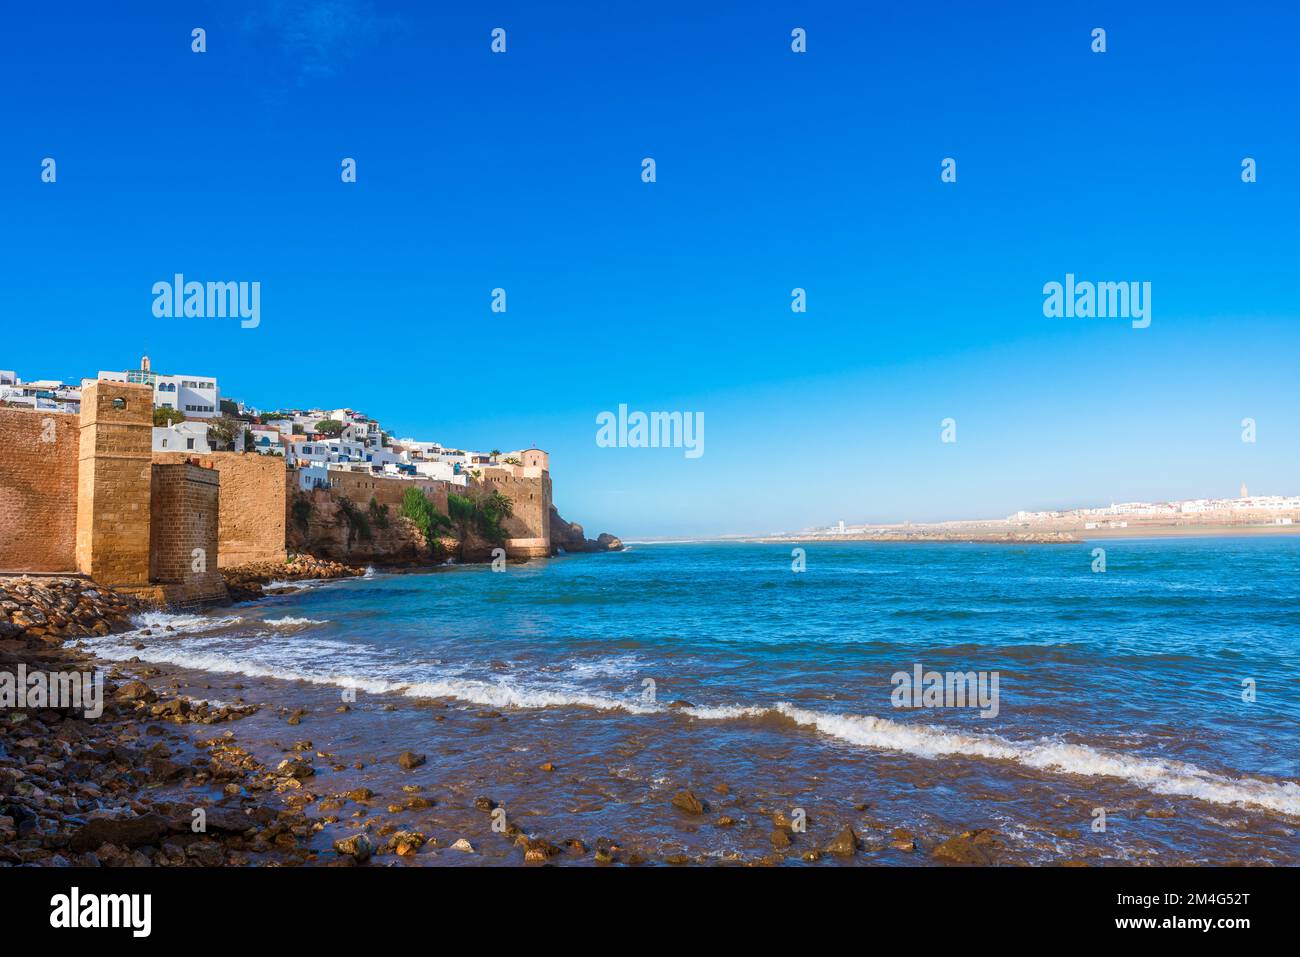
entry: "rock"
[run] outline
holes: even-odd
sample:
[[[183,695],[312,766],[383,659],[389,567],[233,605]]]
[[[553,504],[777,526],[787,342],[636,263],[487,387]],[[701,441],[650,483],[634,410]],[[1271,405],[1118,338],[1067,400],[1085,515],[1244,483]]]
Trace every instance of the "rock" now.
[[[287,725],[296,726],[300,724],[303,717],[310,713],[304,708],[296,708],[287,719]]]
[[[996,838],[995,832],[985,829],[976,829],[946,840],[935,847],[931,854],[937,859],[948,863],[986,865],[993,863],[993,851],[1000,845]]]
[[[852,827],[846,825],[832,841],[825,847],[825,852],[836,856],[847,857],[853,856],[858,851],[858,837]]]
[[[387,850],[395,853],[399,856],[412,856],[426,843],[426,837],[422,832],[399,830],[391,835],[386,846]]]
[[[777,828],[770,833],[770,841],[775,848],[782,849],[790,847],[792,842],[789,832],[781,828]]]
[[[305,762],[292,759],[284,759],[277,767],[277,772],[283,775],[300,780],[314,776],[315,772],[313,767]]]
[[[119,687],[116,694],[117,700],[126,702],[141,701],[147,703],[156,702],[157,696],[147,684],[138,680],[132,680]]]
[[[475,797],[474,803],[474,807],[481,811],[491,811],[498,807],[497,802],[484,796]]]
[[[209,867],[219,867],[225,864],[224,853],[220,845],[213,841],[203,840],[189,845],[186,850],[186,856],[200,866]]]
[[[690,815],[702,815],[707,809],[707,805],[700,801],[690,790],[678,792],[673,798],[671,803],[675,807]]]
[[[399,756],[397,760],[398,766],[405,770],[410,770],[426,763],[426,756],[423,754],[419,754],[409,751],[404,751]]]
[[[369,837],[364,834],[357,834],[352,837],[335,841],[332,848],[341,856],[350,857],[359,863],[363,863],[369,860],[373,852],[373,845]]]
[[[475,853],[475,850],[468,840],[461,838],[451,845],[451,848],[465,853]]]
[[[373,791],[366,787],[361,787],[344,793],[343,797],[354,802],[367,802],[373,799],[375,795]]]
[[[242,833],[255,826],[255,821],[242,811],[231,809],[214,807],[205,809],[206,826],[209,831],[216,831],[230,833]],[[186,821],[186,830],[190,826]]]
[[[556,769],[553,763],[548,761],[544,763],[539,766],[539,770],[546,772],[554,772]]]
[[[525,849],[524,858],[526,862],[543,862],[562,853],[562,848],[548,841],[538,838],[531,838],[521,835],[516,841],[517,845],[522,844]]]
[[[162,837],[171,832],[171,823],[162,815],[151,813],[131,818],[98,818],[89,821],[73,834],[69,843],[70,849],[78,853],[94,851],[104,844],[126,847],[159,844]]]

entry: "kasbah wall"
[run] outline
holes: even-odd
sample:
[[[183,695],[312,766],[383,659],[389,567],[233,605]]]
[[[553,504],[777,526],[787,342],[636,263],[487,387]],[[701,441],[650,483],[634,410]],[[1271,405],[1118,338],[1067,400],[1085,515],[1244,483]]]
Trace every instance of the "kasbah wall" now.
[[[217,529],[220,490],[216,472],[192,466],[166,465],[156,471],[152,451],[152,390],[146,385],[98,382],[83,387],[81,418],[29,410],[0,409],[0,571],[81,573],[101,584],[163,604],[184,604],[226,597],[225,583],[215,571],[219,555]]]
[[[449,494],[472,494],[474,490],[500,491],[511,499],[514,514],[502,524],[507,535],[504,545],[507,558],[516,559],[547,557],[551,554],[550,523],[551,479],[542,462],[526,468],[485,467],[468,488],[441,481],[383,477],[338,470],[330,471],[330,486],[301,494],[313,505],[307,529],[295,523],[292,513],[292,494],[288,503],[289,540],[298,548],[336,560],[354,562],[416,562],[427,559],[420,535],[398,515],[405,494],[412,487],[420,489],[442,514],[449,514]],[[346,498],[360,511],[367,512],[371,499],[390,508],[390,529],[372,528],[370,540],[353,534],[336,507],[341,498]],[[490,543],[474,541],[465,551],[474,560],[484,559],[492,547]],[[289,488],[297,489],[297,480],[290,472]]]
[[[266,561],[278,562],[286,559],[286,516],[285,511],[287,476],[284,458],[233,452],[217,452],[198,455],[181,452],[154,452],[153,461],[159,463],[192,462],[219,475],[221,509],[218,517],[219,567]]]
[[[286,559],[295,477],[280,457],[227,452],[196,455],[152,452],[152,390],[146,385],[93,381],[83,389],[81,418],[38,410],[0,408],[0,572],[83,573],[99,583],[166,604],[183,604],[222,598],[226,590],[217,569],[230,565]],[[545,557],[551,553],[550,517],[551,483],[545,453],[530,449],[533,458],[521,466],[487,467],[470,487],[500,491],[512,500],[514,515],[506,521],[506,553],[511,558]],[[396,514],[407,488],[419,487],[443,514],[448,514],[448,493],[465,490],[445,482],[373,477],[359,473],[335,472],[331,476],[334,487],[311,494],[334,503],[343,495],[364,510],[372,497]]]
[[[79,421],[73,416],[28,409],[0,408],[0,571],[60,572],[75,569]]]

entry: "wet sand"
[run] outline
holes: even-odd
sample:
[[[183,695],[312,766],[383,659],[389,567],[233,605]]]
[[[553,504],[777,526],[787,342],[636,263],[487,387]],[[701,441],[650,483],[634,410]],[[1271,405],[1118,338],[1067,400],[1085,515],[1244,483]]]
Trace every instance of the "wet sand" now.
[[[162,665],[148,681],[163,693],[260,705],[256,712],[221,731],[269,769],[288,759],[307,764],[311,774],[277,791],[323,825],[306,840],[305,864],[353,863],[333,849],[335,842],[365,833],[376,850],[372,863],[448,866],[551,864],[918,865],[1294,864],[1300,847],[1296,824],[1261,811],[1166,799],[1116,780],[1037,773],[1003,762],[931,760],[885,751],[866,753],[819,739],[783,720],[757,719],[730,741],[716,723],[673,714],[630,716],[578,709],[562,714],[544,708],[498,711],[449,699],[429,700],[359,693],[346,712],[338,687],[213,674]],[[418,832],[428,843],[404,857],[383,849],[397,832]],[[1185,854],[1189,828],[1223,850],[1214,860]],[[424,762],[408,771],[397,762],[405,750],[424,756]],[[1093,809],[1107,808],[1107,832],[1092,831]],[[194,742],[212,737],[211,728],[181,726]],[[836,843],[847,827],[857,839],[852,854]],[[702,814],[679,797],[685,791],[699,800]],[[473,853],[453,847],[464,839]],[[796,826],[801,808],[807,829]]]

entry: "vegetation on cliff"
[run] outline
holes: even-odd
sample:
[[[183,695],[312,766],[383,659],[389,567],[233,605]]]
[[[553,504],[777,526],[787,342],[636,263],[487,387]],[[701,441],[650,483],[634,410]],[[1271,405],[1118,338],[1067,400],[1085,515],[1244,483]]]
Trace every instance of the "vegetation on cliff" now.
[[[438,551],[438,532],[451,528],[451,521],[448,516],[439,511],[436,507],[419,488],[411,487],[405,490],[400,514],[409,519],[417,526],[430,550]]]
[[[314,509],[312,502],[307,496],[300,493],[295,496],[291,506],[292,517],[296,525],[305,533],[307,532]]]
[[[471,490],[467,495],[449,494],[448,501],[450,516],[463,543],[472,531],[489,542],[498,545],[503,545],[507,536],[501,522],[513,515],[513,502],[499,490],[489,493],[479,490]]]
[[[338,509],[348,526],[348,544],[350,548],[354,534],[358,534],[362,540],[369,541],[373,538],[373,533],[368,516],[364,513],[346,496],[340,495],[336,502]]]

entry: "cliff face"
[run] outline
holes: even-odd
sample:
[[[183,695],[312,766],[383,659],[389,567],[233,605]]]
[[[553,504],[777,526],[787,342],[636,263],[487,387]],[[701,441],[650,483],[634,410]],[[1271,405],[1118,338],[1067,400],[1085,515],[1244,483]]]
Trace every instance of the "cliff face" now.
[[[431,558],[419,530],[409,519],[390,513],[385,524],[372,520],[367,511],[361,510],[362,519],[351,519],[333,496],[323,491],[304,496],[293,496],[287,523],[287,547],[290,552],[307,554],[353,565],[431,564]],[[303,506],[295,506],[292,502],[310,502],[310,511]]]
[[[430,566],[452,557],[464,562],[487,562],[492,560],[495,544],[483,538],[471,529],[462,537],[457,533],[442,535],[438,553],[431,553],[416,525],[390,507],[386,516],[380,517],[360,506],[345,507],[330,490],[323,489],[289,496],[286,541],[288,551],[352,565],[395,565]],[[586,538],[582,525],[565,521],[552,506],[550,512],[551,554],[617,551],[623,548],[621,541],[613,535],[602,534],[595,539]]]
[[[601,533],[595,540],[586,538],[584,530],[580,524],[568,522],[561,517],[555,507],[551,505],[550,514],[550,525],[552,554],[562,551],[566,553],[619,551],[623,549],[623,543],[616,537],[608,533]]]

